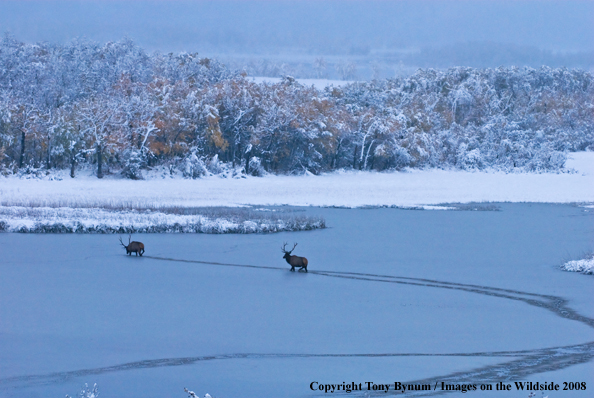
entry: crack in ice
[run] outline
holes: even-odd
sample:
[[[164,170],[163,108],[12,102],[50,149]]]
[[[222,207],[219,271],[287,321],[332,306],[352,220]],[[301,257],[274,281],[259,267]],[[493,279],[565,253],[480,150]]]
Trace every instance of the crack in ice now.
[[[363,357],[367,358],[380,357],[510,357],[518,359],[498,364],[486,366],[463,372],[457,372],[441,376],[406,382],[412,384],[433,384],[437,382],[468,383],[468,382],[485,384],[525,377],[534,374],[560,369],[577,364],[588,362],[594,358],[594,342],[580,344],[529,350],[462,353],[375,353],[341,354],[274,353],[243,353],[144,360],[104,367],[36,375],[18,376],[0,379],[0,388],[20,388],[35,385],[45,385],[64,382],[77,377],[130,370],[191,365],[202,361],[240,359],[324,358]],[[456,290],[524,302],[529,305],[548,310],[558,316],[566,319],[580,322],[594,328],[594,319],[579,314],[568,306],[568,300],[561,297],[486,286],[449,282],[427,279],[363,273],[328,271],[321,270],[308,272],[314,275],[363,281],[389,283]],[[155,260],[270,270],[279,270],[286,271],[287,267],[275,267],[168,258],[151,256],[144,257]],[[409,392],[417,396],[434,395],[448,393],[444,391],[426,391],[417,393]]]

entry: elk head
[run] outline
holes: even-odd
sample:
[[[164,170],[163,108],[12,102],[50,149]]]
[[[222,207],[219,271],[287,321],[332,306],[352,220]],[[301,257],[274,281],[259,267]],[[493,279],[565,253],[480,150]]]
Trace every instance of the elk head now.
[[[284,254],[283,258],[287,261],[287,263],[291,265],[291,271],[295,271],[295,267],[300,267],[299,271],[307,272],[308,261],[305,257],[301,257],[297,256],[291,254],[297,245],[297,243],[294,244],[293,248],[289,251],[286,250],[287,243],[284,244],[281,250]]]

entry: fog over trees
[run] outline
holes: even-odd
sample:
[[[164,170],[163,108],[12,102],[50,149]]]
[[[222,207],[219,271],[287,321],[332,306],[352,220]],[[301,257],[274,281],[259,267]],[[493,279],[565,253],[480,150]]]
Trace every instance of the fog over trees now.
[[[78,39],[66,44],[26,44],[7,34],[0,42],[0,166],[4,175],[40,169],[70,169],[73,177],[81,165],[90,165],[100,178],[107,173],[121,173],[130,179],[142,178],[142,171],[160,164],[191,179],[220,171],[222,166],[241,168],[246,174],[324,172],[338,169],[381,170],[409,167],[451,167],[463,169],[557,170],[563,167],[567,151],[594,149],[593,76],[588,71],[546,67],[479,69],[460,67],[445,70],[421,69],[411,76],[355,83],[321,90],[303,85],[288,75],[277,84],[255,83],[240,72],[229,69],[215,60],[188,53],[170,54],[148,53],[129,39],[101,44]]]
[[[583,68],[589,70],[594,67],[594,2],[577,0],[532,1],[448,0],[349,1],[333,0],[203,0],[149,1],[127,0],[118,1],[102,0],[5,0],[0,3],[0,33],[9,32],[27,43],[45,42],[65,44],[74,38],[81,37],[102,43],[128,37],[148,51],[199,53],[201,57],[215,58],[233,69],[245,69],[249,75],[280,77],[288,74],[297,78],[325,77],[335,79],[367,80],[411,75],[418,68],[446,68],[460,66],[480,68],[506,66],[554,67]],[[320,58],[325,66],[320,67]]]

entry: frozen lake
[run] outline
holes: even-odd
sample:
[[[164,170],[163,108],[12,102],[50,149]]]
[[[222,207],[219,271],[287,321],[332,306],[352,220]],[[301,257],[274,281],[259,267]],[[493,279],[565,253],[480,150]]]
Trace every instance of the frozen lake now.
[[[313,381],[321,384],[418,382],[423,383],[477,384],[503,381],[586,382],[589,390],[550,392],[549,397],[590,397],[594,388],[594,334],[593,277],[559,270],[558,265],[594,249],[594,211],[577,206],[540,204],[498,204],[500,211],[419,211],[396,209],[357,209],[303,208],[304,214],[325,216],[328,230],[260,235],[147,234],[133,236],[146,245],[145,258],[126,257],[116,235],[48,235],[0,234],[0,397],[74,397],[84,383],[98,383],[101,398],[185,397],[184,388],[222,398],[329,396],[309,388]],[[290,273],[280,250],[283,242],[299,242],[294,254],[308,257],[310,273]],[[449,396],[526,397],[528,393],[519,391],[482,393],[474,392]]]

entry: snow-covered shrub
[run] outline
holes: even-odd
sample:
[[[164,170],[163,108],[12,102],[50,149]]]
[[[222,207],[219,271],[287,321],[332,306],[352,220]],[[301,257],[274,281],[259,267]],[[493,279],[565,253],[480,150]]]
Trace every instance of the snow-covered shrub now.
[[[18,169],[16,166],[16,162],[11,162],[11,164],[7,166],[1,162],[0,163],[0,175],[6,177],[13,175],[16,170],[18,173]]]
[[[386,167],[393,168],[399,170],[409,166],[411,164],[412,158],[408,152],[406,148],[404,148],[393,141],[380,144],[376,147],[374,151],[374,155],[379,159],[384,159]]]
[[[471,170],[482,169],[485,163],[480,149],[476,148],[469,150],[469,145],[465,143],[461,143],[458,148],[456,155],[456,162],[458,167],[464,170]]]
[[[253,176],[261,176],[265,175],[265,171],[261,163],[261,159],[255,156],[254,156],[249,160],[248,169],[248,174],[252,175]]]
[[[406,149],[400,146],[396,146],[393,152],[393,158],[394,164],[396,169],[401,169],[410,166],[411,161],[412,159],[410,155]]]
[[[478,148],[460,154],[459,159],[459,166],[463,169],[468,170],[479,169],[483,168],[483,164],[484,164],[481,152]]]
[[[85,383],[85,386],[81,388],[81,391],[76,395],[80,398],[98,398],[99,394],[98,387],[96,382],[92,388],[89,387],[87,383]],[[70,398],[70,396],[66,394],[66,398]]]
[[[567,157],[566,153],[545,148],[540,150],[536,151],[532,158],[526,163],[525,169],[529,171],[543,171],[558,170],[562,168],[565,164]]]
[[[182,165],[182,174],[185,178],[189,178],[196,179],[208,174],[207,168],[203,160],[198,157],[194,151],[193,151],[183,160]]]
[[[139,180],[143,179],[141,168],[145,166],[145,162],[141,152],[133,149],[129,149],[123,152],[123,168],[121,174],[126,178],[134,180]]]
[[[561,266],[562,270],[573,272],[579,272],[590,275],[594,274],[594,254],[584,259],[580,260],[576,260],[567,262]]]
[[[49,174],[49,172],[43,167],[36,167],[32,164],[28,164],[23,168],[19,170],[18,174],[21,178],[30,179],[36,179],[41,178]]]
[[[184,388],[184,391],[189,394],[188,395],[189,398],[199,398],[197,394],[193,391],[189,390],[186,388]],[[206,393],[204,397],[205,398],[213,398],[210,394]]]
[[[187,389],[188,388],[184,388],[184,391],[189,394],[187,395],[191,398],[198,398],[197,394],[196,393],[192,391]]]
[[[6,149],[4,147],[0,146],[0,175],[2,175],[6,176],[13,173],[8,173],[8,170],[4,162],[7,158],[8,160],[8,156],[5,155],[5,151]]]
[[[223,172],[223,168],[217,154],[215,154],[210,160],[206,166],[209,172],[213,174],[219,174]]]

